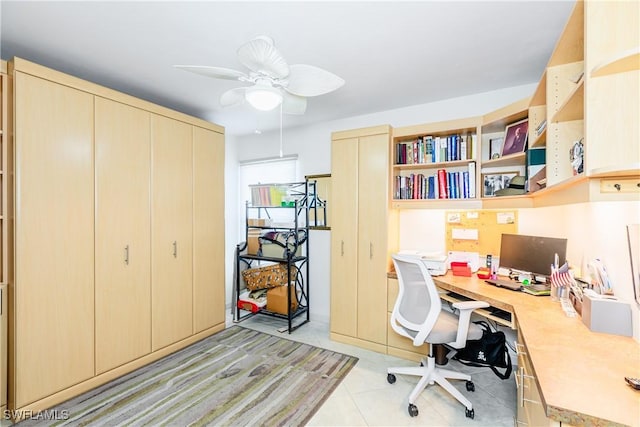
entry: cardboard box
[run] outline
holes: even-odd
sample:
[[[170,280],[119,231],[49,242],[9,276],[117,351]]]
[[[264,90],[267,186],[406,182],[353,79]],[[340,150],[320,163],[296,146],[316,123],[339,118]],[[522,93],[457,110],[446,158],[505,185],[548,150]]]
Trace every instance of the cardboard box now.
[[[247,246],[248,244],[247,250],[247,254],[255,255],[258,254],[260,247],[259,239],[261,231],[260,229],[248,229]]]
[[[249,227],[254,226],[261,227],[266,225],[266,219],[262,218],[248,218],[247,221]]]
[[[287,289],[290,289],[291,299],[291,312],[295,312],[298,307],[298,302],[296,296],[295,286],[281,286],[269,289],[267,292],[267,310],[277,313],[287,315]]]

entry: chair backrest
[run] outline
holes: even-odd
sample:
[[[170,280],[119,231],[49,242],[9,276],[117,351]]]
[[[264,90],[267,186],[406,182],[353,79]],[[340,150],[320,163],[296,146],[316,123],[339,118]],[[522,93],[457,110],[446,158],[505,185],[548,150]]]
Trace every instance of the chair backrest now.
[[[392,258],[398,278],[399,288],[398,296],[393,309],[391,323],[394,330],[402,335],[409,336],[406,332],[398,328],[398,326],[409,330],[426,332],[431,331],[441,311],[442,306],[436,286],[424,263],[418,258],[393,254]]]

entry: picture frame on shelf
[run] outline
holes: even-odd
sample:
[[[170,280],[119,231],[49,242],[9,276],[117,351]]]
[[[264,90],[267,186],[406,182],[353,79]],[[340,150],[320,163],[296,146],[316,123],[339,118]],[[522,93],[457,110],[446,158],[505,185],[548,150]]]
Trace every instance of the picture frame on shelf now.
[[[502,137],[498,138],[491,138],[489,141],[489,158],[490,160],[495,159],[497,159],[501,157],[503,141]]]
[[[528,119],[524,119],[506,126],[505,131],[504,142],[501,155],[503,156],[520,153],[525,151],[527,146],[528,132]]]
[[[519,171],[509,171],[505,172],[499,172],[482,174],[482,197],[494,197],[496,191],[507,188],[512,178],[519,175]]]

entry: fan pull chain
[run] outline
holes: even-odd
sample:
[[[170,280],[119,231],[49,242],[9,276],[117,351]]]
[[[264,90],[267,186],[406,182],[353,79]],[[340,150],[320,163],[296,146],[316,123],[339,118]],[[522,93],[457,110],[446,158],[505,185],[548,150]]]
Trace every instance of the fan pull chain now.
[[[279,155],[281,159],[283,156],[283,133],[282,124],[283,110],[282,101],[280,104],[280,146]]]

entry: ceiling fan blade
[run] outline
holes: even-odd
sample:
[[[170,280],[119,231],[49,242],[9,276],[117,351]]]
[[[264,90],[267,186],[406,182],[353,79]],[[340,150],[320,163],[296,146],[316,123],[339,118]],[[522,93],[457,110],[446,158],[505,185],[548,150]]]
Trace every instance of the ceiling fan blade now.
[[[202,75],[209,77],[217,78],[222,79],[235,80],[248,81],[249,77],[244,73],[240,71],[225,68],[221,67],[207,66],[187,65],[174,65],[174,67],[187,71]]]
[[[243,104],[245,100],[245,95],[246,87],[241,87],[239,88],[234,88],[227,91],[223,93],[220,97],[220,103],[222,107],[227,107],[239,105]]]
[[[283,103],[282,105],[283,113],[288,114],[296,115],[300,115],[304,114],[306,110],[307,102],[306,98],[302,97],[283,91]]]
[[[266,36],[259,36],[254,39],[244,44],[238,49],[237,53],[239,61],[248,68],[253,71],[261,74],[265,74],[274,78],[279,79],[286,78],[289,74],[289,66],[276,48],[272,39]]]
[[[285,89],[292,94],[305,97],[322,95],[333,91],[342,86],[345,82],[343,79],[330,72],[314,66],[303,64],[290,65],[290,73],[288,79],[288,83]]]

